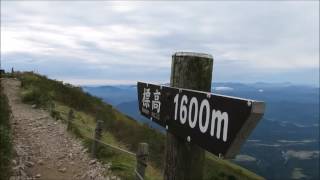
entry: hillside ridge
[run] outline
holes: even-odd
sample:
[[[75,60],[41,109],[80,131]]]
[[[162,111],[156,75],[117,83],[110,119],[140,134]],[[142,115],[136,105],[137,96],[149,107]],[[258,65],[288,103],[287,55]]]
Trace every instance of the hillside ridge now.
[[[13,141],[16,157],[12,160],[13,164],[13,175],[10,179],[26,179],[31,178],[53,180],[57,179],[62,180],[80,179],[85,180],[90,179],[101,180],[105,179],[105,175],[109,170],[97,161],[91,158],[87,152],[87,149],[82,146],[80,141],[76,139],[66,132],[66,126],[59,121],[55,121],[51,118],[49,113],[44,110],[32,108],[33,105],[23,104],[19,95],[20,85],[20,81],[13,79],[3,79],[2,84],[4,88],[4,93],[7,95],[12,112],[12,117],[11,121],[13,129]]]
[[[72,109],[76,112],[76,122],[89,127],[87,129],[80,126],[75,126],[73,131],[90,151],[90,140],[83,137],[92,135],[92,131],[87,130],[95,127],[95,121],[99,119],[104,121],[103,137],[103,141],[127,149],[132,152],[136,152],[137,145],[141,142],[148,142],[150,153],[148,165],[146,172],[147,179],[162,179],[162,170],[165,145],[165,134],[151,128],[146,124],[142,124],[118,111],[112,106],[104,102],[100,99],[84,92],[80,87],[76,87],[59,81],[48,79],[47,77],[30,72],[18,72],[14,74],[21,82],[21,90],[22,100],[26,103],[35,104],[42,109],[47,109],[50,102],[55,104],[59,119],[66,119],[67,112]],[[263,179],[263,178],[227,160],[220,159],[209,153],[206,153],[204,176],[204,180],[215,179]],[[135,159],[122,154],[105,147],[100,147],[97,156],[100,162],[106,163],[111,162],[110,171],[122,179],[134,179]]]

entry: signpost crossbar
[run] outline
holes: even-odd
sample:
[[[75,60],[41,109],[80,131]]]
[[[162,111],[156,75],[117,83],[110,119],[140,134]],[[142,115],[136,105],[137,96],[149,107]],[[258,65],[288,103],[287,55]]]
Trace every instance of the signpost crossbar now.
[[[185,139],[186,141],[195,143],[214,154],[222,156],[226,158],[233,158],[240,149],[240,147],[248,136],[264,113],[264,102],[254,100],[216,94],[210,92],[206,92],[173,87],[161,86],[148,83],[138,82],[137,87],[138,91],[139,109],[142,115],[143,115],[165,128],[170,132],[181,138]]]

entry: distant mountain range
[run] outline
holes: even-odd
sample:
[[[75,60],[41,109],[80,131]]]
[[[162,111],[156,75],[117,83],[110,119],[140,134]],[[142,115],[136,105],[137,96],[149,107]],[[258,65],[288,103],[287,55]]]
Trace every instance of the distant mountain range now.
[[[274,84],[268,83],[256,83],[252,84],[232,83],[214,83],[212,86],[212,92],[214,93],[253,99],[265,101],[267,106],[265,115],[264,117],[272,120],[283,121],[287,121],[301,125],[311,125],[319,123],[319,87],[293,85],[289,83],[278,83]],[[136,85],[123,85],[121,86],[95,86],[97,87],[84,86],[83,89],[88,92],[103,99],[120,110],[137,119],[142,119],[138,111],[136,89]],[[291,113],[293,112],[300,112],[298,113]]]
[[[296,85],[289,83],[279,83],[275,84],[269,83],[256,83],[248,84],[227,82],[225,83],[214,83],[212,86],[212,92],[214,93],[265,101],[266,105],[266,111],[264,117],[260,122],[257,127],[243,146],[239,155],[234,161],[239,164],[252,170],[268,179],[319,179],[319,87]],[[161,127],[140,115],[138,108],[136,85],[126,85],[122,86],[100,86],[94,87],[84,86],[83,89],[93,95],[97,96],[110,103],[120,111],[132,117],[142,123],[146,123],[155,128],[164,131]]]

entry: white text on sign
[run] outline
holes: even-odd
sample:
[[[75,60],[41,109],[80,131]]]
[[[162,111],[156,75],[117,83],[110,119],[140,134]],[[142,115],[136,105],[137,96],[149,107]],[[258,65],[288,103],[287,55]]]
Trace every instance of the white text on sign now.
[[[151,104],[151,115],[152,117],[157,119],[160,120],[160,112],[161,104],[160,99],[161,93],[157,88],[155,92],[153,92],[153,99],[150,100],[151,95],[150,88],[144,88],[143,96],[142,101],[142,110],[143,112],[149,114],[150,112],[149,113],[150,102]]]
[[[182,95],[181,99],[179,99],[180,94],[176,94],[174,98],[175,109],[174,112],[174,120],[180,119],[180,124],[184,124],[188,121],[189,128],[195,128],[197,123],[199,123],[199,128],[202,133],[206,133],[210,129],[210,135],[212,136],[216,135],[217,140],[218,138],[219,140],[222,133],[222,138],[225,143],[227,141],[228,127],[228,112],[222,112],[219,110],[211,109],[209,101],[207,99],[203,99],[200,104],[200,109],[199,106],[198,99],[195,97],[191,97],[190,102],[187,95]],[[210,121],[210,116],[211,118],[211,124]],[[221,128],[223,124],[223,129]],[[180,103],[180,108],[179,106]]]

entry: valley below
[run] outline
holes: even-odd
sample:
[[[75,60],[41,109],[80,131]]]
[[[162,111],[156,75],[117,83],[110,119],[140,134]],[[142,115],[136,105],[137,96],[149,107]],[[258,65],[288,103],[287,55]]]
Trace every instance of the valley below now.
[[[266,105],[266,110],[265,114],[247,141],[242,147],[240,153],[232,161],[268,179],[319,179],[319,88],[309,86],[295,85],[288,83],[277,84],[259,83],[250,84],[234,83],[216,83],[212,85],[212,92],[219,94],[227,95],[260,100],[265,101]],[[105,101],[112,104],[115,108],[140,122],[160,131],[166,133],[163,128],[140,115],[138,110],[137,91],[135,85],[122,85],[118,86],[100,86],[92,87],[86,86],[82,88],[91,94],[101,98]]]

